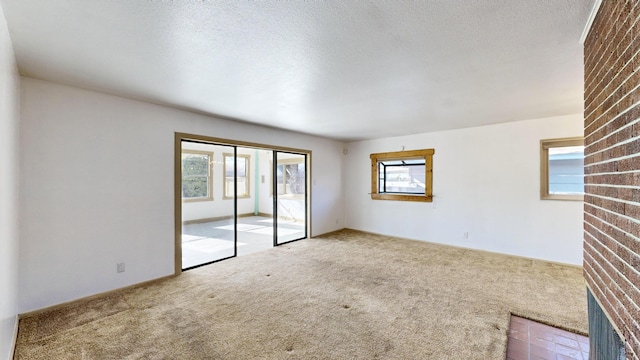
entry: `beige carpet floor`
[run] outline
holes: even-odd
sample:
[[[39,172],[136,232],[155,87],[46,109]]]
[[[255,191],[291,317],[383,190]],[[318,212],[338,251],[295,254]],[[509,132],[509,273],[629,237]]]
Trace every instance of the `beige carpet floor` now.
[[[488,359],[504,359],[510,312],[584,334],[587,330],[586,292],[581,268],[345,230],[336,233],[287,245],[185,272],[180,276],[125,290],[21,319],[16,350],[16,359]]]

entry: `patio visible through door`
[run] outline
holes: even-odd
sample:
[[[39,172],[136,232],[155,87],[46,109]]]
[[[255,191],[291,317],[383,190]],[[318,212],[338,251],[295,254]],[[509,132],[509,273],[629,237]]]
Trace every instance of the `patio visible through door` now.
[[[273,208],[277,219],[275,227],[277,236],[274,236],[274,244],[277,245],[305,238],[307,235],[305,226],[307,217],[306,162],[306,155],[277,151],[275,154],[275,168],[274,170],[276,174],[274,186],[274,203]]]
[[[281,244],[306,238],[308,234],[308,217],[309,199],[307,193],[309,152],[271,149],[266,147],[250,146],[183,134],[176,134],[176,182],[180,185],[176,189],[176,273],[230,258],[268,249]]]

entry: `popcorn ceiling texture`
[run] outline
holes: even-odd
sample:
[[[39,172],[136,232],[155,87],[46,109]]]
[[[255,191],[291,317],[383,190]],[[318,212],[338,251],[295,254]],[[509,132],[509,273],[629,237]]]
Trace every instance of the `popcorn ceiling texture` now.
[[[510,312],[581,333],[587,333],[586,300],[581,268],[498,254],[343,230],[339,232],[228,260],[186,272],[177,277],[83,301],[21,319],[15,359],[103,359],[107,358],[238,359],[505,359]]]
[[[21,74],[30,77],[225,117],[342,140],[370,139],[580,113],[582,108],[582,48],[578,41],[594,0],[539,0],[317,1],[89,1],[82,0],[48,1],[3,0]]]
[[[640,86],[640,54],[640,2],[630,0],[618,1],[604,0],[585,42],[584,56],[585,68],[585,147],[584,266],[587,285],[625,341],[627,359],[640,360],[640,250]]]

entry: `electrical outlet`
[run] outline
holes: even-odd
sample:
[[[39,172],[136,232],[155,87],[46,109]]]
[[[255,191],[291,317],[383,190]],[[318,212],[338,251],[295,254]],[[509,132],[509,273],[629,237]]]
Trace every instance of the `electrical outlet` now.
[[[121,273],[125,272],[125,263],[123,262],[119,262],[121,263],[117,263],[117,273]]]
[[[469,237],[469,233],[468,232],[464,232],[463,234],[463,238],[466,239],[470,238]]]
[[[336,219],[336,224],[339,224],[339,219]]]

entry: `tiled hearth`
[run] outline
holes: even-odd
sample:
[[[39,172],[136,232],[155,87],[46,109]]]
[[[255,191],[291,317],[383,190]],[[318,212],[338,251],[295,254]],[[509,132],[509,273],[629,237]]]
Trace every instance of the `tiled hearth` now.
[[[507,353],[507,360],[589,360],[589,338],[584,336],[527,319],[515,316],[511,316],[508,338]]]

